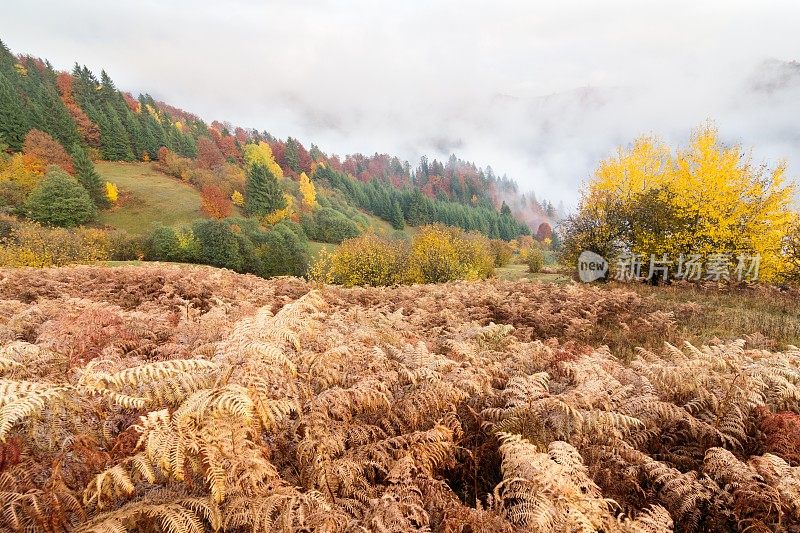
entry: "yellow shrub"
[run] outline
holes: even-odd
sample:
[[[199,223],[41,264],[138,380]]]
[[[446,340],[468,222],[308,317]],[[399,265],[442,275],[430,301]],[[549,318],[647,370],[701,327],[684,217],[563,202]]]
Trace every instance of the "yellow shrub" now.
[[[399,270],[402,265],[404,252],[401,241],[392,241],[381,238],[373,234],[366,234],[356,238],[345,240],[333,254],[322,254],[320,258],[310,269],[309,277],[317,281],[339,284],[347,286],[361,285],[376,286],[391,285],[397,283],[399,279]]]
[[[508,264],[518,249],[516,241],[507,242],[499,239],[490,240],[491,251],[494,259],[494,266],[501,267]]]
[[[434,283],[461,279],[472,280],[483,279],[492,275],[494,267],[494,260],[488,239],[479,235],[466,233],[461,230],[438,225],[422,227],[410,242],[367,234],[354,239],[345,240],[333,254],[323,253],[309,271],[309,278],[320,282],[340,284],[347,286],[360,285],[376,286],[397,284]]]
[[[22,222],[14,225],[7,236],[0,243],[0,266],[25,267],[45,267],[79,263],[89,263],[108,260],[110,255],[110,241],[107,233],[102,230],[87,228],[71,230],[59,228],[47,228],[31,222]]]
[[[459,229],[440,225],[422,226],[413,238],[407,263],[405,281],[409,283],[435,283],[463,279],[471,280],[482,279],[493,275],[494,261],[488,239],[477,234],[468,234]]]
[[[490,241],[484,236],[477,233],[465,233],[460,230],[454,230],[457,232],[453,237],[458,256],[458,259],[464,270],[459,279],[475,280],[488,278],[494,274],[495,258],[491,251]]]
[[[538,246],[534,245],[527,250],[525,261],[528,266],[529,272],[534,273],[540,272],[544,265],[544,255],[542,250]]]
[[[242,193],[235,189],[231,196],[231,200],[233,204],[237,206],[242,207],[244,206],[244,198]]]
[[[429,226],[421,228],[414,237],[412,242],[406,270],[406,283],[443,282],[458,279],[462,268],[459,263],[458,252],[447,231],[442,226]]]
[[[109,201],[113,204],[118,201],[119,194],[117,186],[114,183],[106,181],[105,184],[106,192],[106,196]]]

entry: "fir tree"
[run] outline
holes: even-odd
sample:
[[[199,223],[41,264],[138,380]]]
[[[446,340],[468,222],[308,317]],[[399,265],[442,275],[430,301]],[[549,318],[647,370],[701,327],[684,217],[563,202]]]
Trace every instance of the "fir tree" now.
[[[249,216],[263,216],[286,207],[286,201],[279,183],[275,177],[264,164],[254,164],[248,170],[245,201],[245,209]]]
[[[8,145],[15,150],[20,150],[26,134],[30,128],[25,110],[19,97],[9,79],[0,71],[0,134]]]
[[[108,207],[108,201],[105,194],[105,188],[102,181],[86,151],[78,144],[74,144],[71,153],[76,176],[79,182],[86,190],[89,194],[93,202],[99,207]]]
[[[106,104],[105,109],[105,120],[101,121],[99,125],[101,130],[101,146],[103,158],[112,161],[118,161],[122,160],[129,161],[133,159],[133,155],[130,143],[123,125],[116,110],[110,104]]]
[[[298,142],[289,136],[286,143],[284,158],[287,166],[294,172],[300,172],[299,151]]]
[[[392,203],[392,207],[389,220],[393,228],[397,230],[401,230],[404,228],[405,224],[402,210],[398,201],[394,200]]]

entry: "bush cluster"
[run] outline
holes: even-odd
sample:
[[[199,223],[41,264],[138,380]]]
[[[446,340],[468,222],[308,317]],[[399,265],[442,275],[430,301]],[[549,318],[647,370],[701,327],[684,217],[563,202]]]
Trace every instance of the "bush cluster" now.
[[[251,273],[264,277],[283,275],[301,276],[305,274],[309,260],[308,241],[299,225],[289,221],[283,221],[266,230],[253,219],[235,217],[222,220],[200,220],[189,228],[155,227],[148,237],[146,258],[150,260],[187,263],[198,263],[226,268],[243,273]]]
[[[534,273],[540,272],[544,265],[544,253],[538,246],[534,245],[526,250],[525,260],[529,270],[529,272]]]
[[[494,267],[503,267],[509,264],[515,253],[516,249],[516,241],[506,241],[499,239],[492,239],[490,242],[491,250],[494,257]]]
[[[306,235],[311,239],[315,241],[330,243],[340,243],[345,240],[356,237],[362,232],[357,224],[346,215],[338,210],[328,207],[320,207],[311,213],[303,215],[301,219],[302,228]]]
[[[359,285],[380,286],[400,284],[437,283],[463,279],[470,280],[485,279],[493,274],[495,261],[489,240],[482,235],[440,225],[423,226],[410,240],[387,238],[369,234],[347,240],[332,254],[323,253],[310,270],[309,277],[314,280],[349,286]]]
[[[18,221],[10,217],[2,217],[0,221],[0,266],[23,267],[35,267],[40,268],[80,263],[91,263],[110,260],[128,260],[141,258],[141,242],[135,237],[120,231],[109,232],[101,229],[89,228],[66,229],[45,227],[30,221]]]

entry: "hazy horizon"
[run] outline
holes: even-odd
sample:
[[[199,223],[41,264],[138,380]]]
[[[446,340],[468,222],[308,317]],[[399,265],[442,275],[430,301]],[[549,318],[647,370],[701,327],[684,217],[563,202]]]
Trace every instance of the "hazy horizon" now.
[[[70,69],[75,60],[97,72],[104,67],[120,89],[147,93],[209,121],[220,120],[315,144],[328,153],[390,153],[416,164],[422,154],[445,160],[450,153],[517,180],[522,191],[534,191],[538,197],[575,206],[579,187],[602,157],[641,134],[656,134],[671,143],[684,143],[690,132],[709,119],[716,123],[724,140],[753,148],[754,159],[773,165],[786,158],[793,179],[800,169],[800,132],[794,118],[798,116],[800,83],[800,42],[792,36],[800,7],[789,2],[747,3],[673,3],[643,10],[637,2],[570,2],[539,6],[523,2],[414,2],[404,3],[300,1],[259,2],[242,0],[222,5],[210,2],[116,2],[113,6],[87,0],[63,3],[32,0],[6,3],[1,39],[15,52],[48,58],[57,69]]]

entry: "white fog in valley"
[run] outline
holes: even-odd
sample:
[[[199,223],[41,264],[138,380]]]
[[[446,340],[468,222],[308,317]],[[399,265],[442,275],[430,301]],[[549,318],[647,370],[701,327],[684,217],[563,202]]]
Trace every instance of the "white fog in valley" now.
[[[443,159],[452,153],[515,179],[523,190],[574,208],[581,185],[602,157],[641,134],[656,134],[672,144],[685,143],[691,131],[708,120],[715,121],[725,141],[752,147],[755,160],[772,164],[786,158],[792,178],[800,174],[800,43],[796,31],[800,5],[792,2],[670,2],[643,10],[639,1],[533,3],[502,1],[498,2],[246,1],[79,1],[4,0],[0,37],[14,51],[49,58],[57,69],[70,69],[76,59],[96,71],[106,68],[120,89],[147,93],[197,114],[209,122],[215,119],[267,131],[278,137],[296,136],[308,147],[312,142],[330,154],[389,152],[415,164],[420,155]]]

